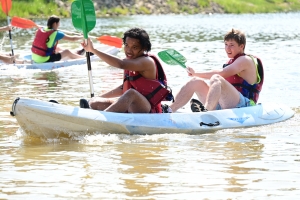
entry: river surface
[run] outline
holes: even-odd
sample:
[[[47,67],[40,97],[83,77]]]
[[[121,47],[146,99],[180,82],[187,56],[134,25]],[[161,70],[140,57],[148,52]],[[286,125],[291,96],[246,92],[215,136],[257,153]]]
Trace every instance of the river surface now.
[[[276,102],[286,104],[295,111],[295,116],[286,121],[270,125],[250,128],[232,129],[197,135],[177,134],[134,135],[110,134],[100,134],[67,139],[51,139],[30,137],[20,130],[17,121],[8,114],[15,97],[27,97],[45,100],[55,99],[61,103],[77,106],[80,98],[88,98],[90,94],[88,75],[86,65],[80,65],[48,72],[43,72],[36,70],[0,70],[0,199],[281,199],[300,199],[300,73],[299,68],[300,58],[300,12],[287,14],[197,15],[188,16],[182,15],[138,16],[97,19],[97,24],[90,34],[97,37],[106,34],[122,37],[122,33],[132,27],[142,27],[149,33],[152,43],[152,52],[155,53],[168,48],[176,49],[186,57],[189,65],[198,70],[218,69],[227,60],[222,39],[224,34],[232,28],[242,29],[247,35],[246,53],[257,55],[262,59],[265,69],[265,83],[259,99],[260,103]],[[105,91],[121,83],[122,72],[102,62],[92,62],[93,79],[95,94]],[[13,29],[12,38],[15,53],[22,55],[28,54],[33,39],[34,29]],[[189,78],[181,66],[170,66],[163,64],[169,83],[175,93]],[[2,51],[10,52],[10,43],[6,33],[0,33]],[[72,25],[71,19],[61,19],[61,29],[75,31]],[[79,49],[79,42],[69,43],[61,43],[66,48]],[[45,20],[34,19],[37,24],[46,24]],[[123,58],[124,54],[122,50],[117,56]],[[7,24],[4,19],[0,25]]]

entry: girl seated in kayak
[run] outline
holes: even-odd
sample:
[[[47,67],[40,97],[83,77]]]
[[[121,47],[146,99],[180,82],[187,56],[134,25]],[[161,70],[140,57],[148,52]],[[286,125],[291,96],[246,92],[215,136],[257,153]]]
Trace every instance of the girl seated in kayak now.
[[[47,23],[47,27],[43,28],[44,27],[40,27],[36,32],[36,33],[32,46],[31,51],[32,49],[32,60],[37,63],[52,62],[58,61],[64,58],[74,59],[83,58],[86,56],[79,55],[76,53],[74,53],[67,49],[64,50],[57,47],[58,41],[61,40],[75,41],[78,40],[83,39],[83,36],[69,36],[58,30],[58,28],[60,25],[60,18],[54,15],[53,15],[48,19]]]

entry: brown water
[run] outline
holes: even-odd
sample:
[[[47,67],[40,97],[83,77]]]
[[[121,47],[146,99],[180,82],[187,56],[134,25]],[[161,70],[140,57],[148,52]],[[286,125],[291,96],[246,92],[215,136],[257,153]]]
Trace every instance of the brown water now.
[[[98,19],[97,26],[91,34],[97,36],[105,34],[120,36],[130,27],[139,26],[147,30],[152,40],[153,54],[169,47],[178,50],[188,59],[188,64],[202,70],[219,68],[227,59],[223,48],[222,35],[232,27],[240,28],[246,32],[247,36],[246,52],[258,55],[263,61],[265,68],[265,84],[260,97],[260,103],[279,102],[290,106],[296,113],[294,117],[286,121],[270,125],[243,129],[230,129],[202,135],[170,134],[143,135],[101,134],[68,139],[51,139],[29,137],[20,130],[15,118],[8,115],[15,97],[27,97],[45,100],[55,99],[61,103],[77,106],[80,98],[88,98],[90,94],[86,64],[47,72],[35,70],[0,70],[0,199],[215,199],[298,199],[300,195],[300,135],[300,119],[299,70],[300,38],[299,13],[291,14],[244,15],[150,16],[141,16]],[[99,61],[92,63],[93,81],[96,94],[120,84],[122,72]],[[13,30],[14,52],[23,55],[27,54],[32,40],[33,30]],[[176,93],[182,84],[189,79],[181,67],[164,65],[170,85]],[[61,26],[67,30],[74,30],[70,19],[62,19]],[[9,39],[4,35],[3,50],[10,52]],[[62,44],[70,48],[78,48],[80,44]],[[38,24],[44,24],[44,20],[34,20]],[[118,56],[123,57],[123,51]]]

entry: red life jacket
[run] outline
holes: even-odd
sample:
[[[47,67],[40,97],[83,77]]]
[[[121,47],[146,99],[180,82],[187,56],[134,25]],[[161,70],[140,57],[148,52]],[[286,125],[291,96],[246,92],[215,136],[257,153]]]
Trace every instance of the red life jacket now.
[[[40,56],[47,56],[51,55],[54,51],[56,47],[57,44],[52,47],[53,48],[48,48],[46,43],[49,41],[49,37],[52,33],[56,31],[57,30],[52,30],[46,31],[42,28],[39,28],[37,32],[31,48],[32,52]]]
[[[256,103],[257,103],[259,96],[260,91],[261,91],[264,80],[264,72],[262,63],[260,59],[256,57],[251,55],[247,55],[247,56],[251,56],[255,59],[257,60],[257,71],[260,77],[260,82],[252,85],[250,84],[245,80],[239,76],[237,74],[226,78],[226,80],[232,84],[243,96],[249,99],[251,99]],[[239,54],[234,57],[234,58],[229,60],[228,63],[223,65],[223,68],[233,63],[238,57],[242,56],[246,56],[246,54]]]
[[[147,79],[142,76],[139,72],[126,70],[124,72],[123,93],[129,89],[132,88],[136,90],[140,93],[147,98],[151,105],[151,113],[162,113],[161,105],[161,101],[164,100],[173,100],[173,97],[171,89],[167,86],[167,80],[163,69],[158,59],[153,55],[144,55],[150,57],[155,61],[156,69],[156,79],[154,80]]]

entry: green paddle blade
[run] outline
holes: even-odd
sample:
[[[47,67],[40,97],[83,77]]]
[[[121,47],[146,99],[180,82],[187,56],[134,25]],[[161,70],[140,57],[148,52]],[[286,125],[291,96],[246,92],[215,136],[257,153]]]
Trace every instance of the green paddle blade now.
[[[75,0],[72,4],[71,6],[72,22],[75,29],[81,32],[83,32],[85,40],[88,36],[88,32],[89,32],[95,27],[96,23],[96,18],[94,6],[92,1],[90,0]]]
[[[158,53],[158,55],[162,61],[163,61],[167,64],[172,65],[179,65],[183,67],[184,68],[186,68],[185,64],[187,61],[185,57],[180,54],[180,53],[173,49],[167,49],[169,50],[165,50]]]

